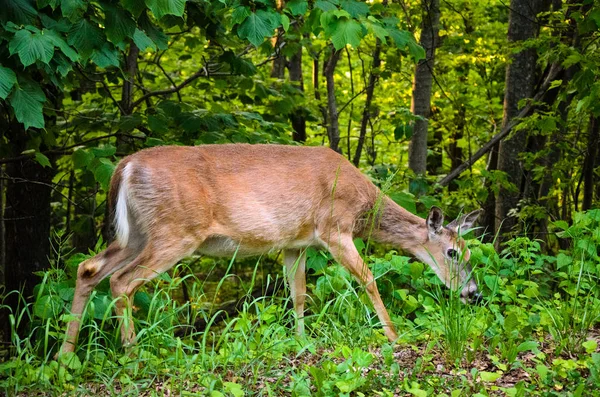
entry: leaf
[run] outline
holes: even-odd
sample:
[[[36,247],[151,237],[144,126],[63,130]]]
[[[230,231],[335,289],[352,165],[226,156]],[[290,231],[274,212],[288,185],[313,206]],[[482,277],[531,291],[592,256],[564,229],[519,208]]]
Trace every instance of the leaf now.
[[[47,156],[39,152],[36,152],[35,155],[35,159],[38,163],[44,167],[51,167],[51,165],[50,161]]]
[[[390,36],[394,40],[394,44],[395,42],[397,48],[401,48],[402,49],[407,45],[409,41],[413,40],[410,32],[404,30],[400,30],[394,27],[392,28],[388,28],[387,30]]]
[[[67,42],[76,49],[82,57],[87,59],[91,54],[93,50],[101,48],[105,40],[104,34],[96,24],[91,22],[86,19],[82,19],[77,23],[73,25],[71,30],[67,33]]]
[[[491,372],[481,371],[480,374],[481,379],[485,382],[494,382],[499,379],[502,375],[501,373],[495,372]]]
[[[333,11],[338,9],[337,5],[339,4],[338,0],[317,0],[315,3],[315,7],[325,12],[329,11]]]
[[[11,69],[0,66],[0,99],[6,99],[13,87],[17,81],[15,73]]]
[[[284,14],[281,15],[281,20],[282,26],[285,32],[287,32],[289,29],[290,24],[290,20],[288,16]]]
[[[410,139],[411,136],[412,138],[413,132],[413,126],[409,124],[401,124],[396,127],[394,131],[394,136],[396,140],[401,140],[404,138]]]
[[[163,16],[167,15],[182,16],[184,12],[186,0],[145,0],[145,2],[148,7],[152,12],[157,19],[161,19]]]
[[[352,19],[343,16],[339,18],[329,13],[324,13],[321,19],[322,24],[326,35],[330,37],[335,49],[338,50],[344,48],[348,43],[354,47],[359,47],[361,39],[363,35],[363,26],[358,22]]]
[[[81,18],[87,8],[88,4],[83,0],[61,0],[61,7],[62,15],[68,19],[73,22]]]
[[[168,47],[168,36],[154,25],[147,16],[145,12],[138,20],[139,27],[149,36],[156,45],[159,50],[166,50]]]
[[[538,350],[538,342],[534,341],[527,341],[523,342],[517,346],[517,351],[519,352],[530,351],[534,351]]]
[[[45,35],[40,31],[33,33],[26,29],[20,29],[14,36],[9,45],[9,50],[11,55],[18,53],[21,63],[26,67],[34,63],[40,59],[43,63],[48,64],[54,55],[54,45],[48,35]]]
[[[238,28],[238,36],[242,39],[246,39],[255,46],[258,47],[263,41],[265,37],[270,37],[275,29],[278,25],[277,14],[259,9],[257,12],[250,15],[245,20]]]
[[[231,21],[233,25],[240,24],[245,21],[247,17],[251,15],[251,11],[248,7],[242,6],[240,6],[235,8],[233,12],[232,11]]]
[[[414,62],[418,62],[423,59],[425,59],[425,54],[426,56],[425,50],[418,44],[412,40],[408,41],[408,46],[409,52],[414,61]]]
[[[94,167],[93,172],[95,178],[98,183],[100,183],[104,190],[108,190],[108,186],[113,173],[115,168],[115,166],[109,159],[105,158],[100,158],[96,166]]]
[[[9,98],[9,100],[14,111],[16,117],[19,122],[23,123],[26,130],[31,127],[40,128],[44,128],[45,125],[43,115],[43,103],[45,102],[46,98],[43,92],[37,83],[30,82],[26,82],[15,88]]]
[[[99,50],[95,50],[91,56],[91,60],[97,65],[102,68],[106,68],[112,66],[119,67],[119,62],[118,53],[112,44],[106,42],[103,47]]]
[[[106,11],[105,25],[107,38],[114,44],[118,44],[122,42],[127,38],[132,37],[136,28],[136,23],[126,11],[117,7],[107,6],[105,11]]]
[[[52,318],[59,314],[63,305],[61,298],[57,295],[44,295],[37,299],[33,308],[33,315],[41,319],[47,319]]]
[[[120,0],[121,5],[132,14],[135,18],[139,17],[146,8],[146,5],[144,0]]]
[[[597,341],[593,339],[590,339],[582,343],[582,347],[585,349],[586,353],[590,354],[595,352],[598,347],[598,343]]]
[[[342,0],[341,5],[342,9],[348,12],[353,18],[357,18],[362,16],[366,16],[369,13],[370,9],[369,5],[364,2],[360,2],[355,0]]]
[[[116,147],[112,145],[108,144],[105,145],[100,147],[91,148],[90,151],[93,156],[99,158],[104,157],[108,157],[113,156],[116,152]]]
[[[78,149],[73,152],[72,157],[73,164],[75,168],[82,169],[88,166],[94,158],[94,154],[87,150],[83,149]]]
[[[26,25],[34,22],[38,14],[34,4],[36,3],[32,0],[14,0],[10,1],[3,1],[1,4],[0,17],[0,21],[6,22],[9,21],[19,25]]]
[[[169,128],[168,127],[168,121],[165,116],[159,114],[156,115],[149,115],[147,119],[148,126],[152,132],[161,134],[168,132]]]
[[[133,36],[133,40],[135,44],[139,49],[141,51],[145,51],[149,49],[156,51],[156,46],[154,42],[142,31],[137,28],[136,28]]]
[[[59,48],[63,54],[69,58],[72,62],[76,62],[79,60],[79,56],[76,51],[73,50],[63,39],[63,38],[53,31],[44,29],[42,33],[48,36],[53,45]]]
[[[230,393],[235,397],[242,397],[246,394],[245,393],[241,385],[233,382],[223,382],[224,390],[229,392]]]
[[[287,2],[286,7],[286,8],[290,10],[290,11],[293,16],[304,15],[308,9],[308,2],[305,0],[294,0]]]

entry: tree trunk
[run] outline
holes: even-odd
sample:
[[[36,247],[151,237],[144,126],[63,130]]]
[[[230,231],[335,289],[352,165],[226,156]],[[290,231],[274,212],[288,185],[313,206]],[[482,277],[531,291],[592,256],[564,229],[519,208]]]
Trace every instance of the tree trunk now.
[[[33,273],[47,269],[49,265],[48,258],[50,251],[51,189],[54,172],[53,167],[44,167],[31,158],[7,164],[5,170],[8,178],[6,186],[6,206],[4,216],[6,235],[5,243],[6,245],[5,262],[10,271],[6,271],[5,280],[6,292],[20,291],[23,295],[10,294],[5,302],[16,316],[19,309],[23,308],[20,295],[28,302],[32,301],[34,287],[41,279]],[[29,136],[21,124],[13,120],[7,127],[6,132],[15,153],[20,153],[27,148],[27,143]],[[25,324],[23,320],[18,330],[22,331]],[[6,332],[4,337],[10,340],[10,332]],[[10,325],[6,322],[6,331],[10,331]]]
[[[327,106],[329,118],[327,128],[330,145],[331,149],[337,152],[340,152],[339,141],[340,143],[339,118],[335,93],[335,89],[334,74],[337,63],[340,57],[341,52],[335,50],[332,46],[331,50],[331,54],[325,63],[324,68],[324,74],[326,79],[327,93]]]
[[[302,92],[304,92],[303,76],[302,71],[302,47],[300,47],[294,55],[290,57],[289,66],[289,77],[291,82]],[[290,118],[293,129],[293,140],[297,142],[302,142],[306,141],[306,117],[304,112],[296,112],[291,113]]]
[[[524,173],[523,166],[519,160],[519,155],[525,148],[527,144],[527,136],[525,131],[519,131],[511,138],[500,142],[498,154],[498,170],[505,172],[509,182],[513,184],[516,189],[509,189],[501,186],[496,201],[495,211],[496,221],[495,230],[499,232],[498,245],[501,241],[502,234],[513,229],[517,223],[517,218],[509,215],[509,211],[516,208],[521,197],[520,190]],[[536,78],[536,52],[534,48],[530,48],[513,55],[507,69],[506,74],[504,106],[503,127],[507,125],[519,112],[519,101],[532,97]],[[535,37],[538,31],[536,16],[541,9],[542,0],[512,0],[509,17],[508,40],[513,43],[526,40]]]
[[[439,0],[422,0],[423,14],[421,28],[420,44],[426,50],[426,57],[417,64],[413,84],[411,110],[414,115],[422,117],[422,120],[415,120],[413,134],[409,148],[409,167],[417,174],[424,174],[426,171],[427,157],[427,135],[428,123],[427,119],[430,115],[431,103],[431,93],[433,80],[433,76],[435,48],[438,40],[439,22],[440,17]]]
[[[356,150],[352,161],[355,166],[358,166],[360,161],[365,140],[367,130],[371,117],[371,110],[374,91],[376,85],[379,77],[379,68],[381,65],[381,56],[382,42],[377,38],[375,48],[373,52],[373,60],[371,70],[369,75],[368,84],[366,88],[366,98],[361,120],[360,132]]]
[[[595,187],[594,182],[594,172],[597,161],[598,152],[597,151],[600,140],[599,132],[600,130],[600,122],[597,117],[593,116],[590,117],[589,130],[589,135],[586,155],[584,160],[583,173],[584,182],[582,208],[583,212],[592,208]]]

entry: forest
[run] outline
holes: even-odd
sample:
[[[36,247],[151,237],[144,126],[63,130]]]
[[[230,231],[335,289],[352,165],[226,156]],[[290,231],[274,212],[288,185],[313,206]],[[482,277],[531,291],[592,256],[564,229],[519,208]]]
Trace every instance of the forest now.
[[[600,395],[600,23],[600,0],[1,0],[0,9],[0,393],[11,396],[91,395],[160,396],[590,396]],[[313,246],[301,251],[306,263],[304,333],[296,333],[298,321],[282,251],[275,249],[254,258],[218,258],[193,253],[139,288],[123,311],[125,297],[112,295],[108,277],[96,285],[81,315],[74,313],[79,266],[107,248],[115,238],[109,185],[121,159],[143,149],[169,145],[210,147],[231,143],[285,145],[295,147],[325,146],[344,157],[395,203],[430,227],[431,220],[447,223],[482,210],[476,224],[460,233],[469,249],[468,275],[478,287],[477,303],[464,302],[460,286],[445,284],[428,261],[396,246],[358,236],[348,242],[368,267],[397,334],[391,341],[371,291],[328,251]],[[319,188],[310,174],[282,175],[309,192]],[[79,337],[71,352],[62,348],[70,321],[79,325]],[[133,317],[135,344],[123,344],[120,329]],[[172,168],[185,162],[173,156]]]

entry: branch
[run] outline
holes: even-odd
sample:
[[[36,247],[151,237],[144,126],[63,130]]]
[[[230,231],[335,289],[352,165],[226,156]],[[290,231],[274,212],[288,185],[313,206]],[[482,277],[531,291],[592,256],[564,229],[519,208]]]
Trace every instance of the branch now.
[[[542,99],[552,82],[562,70],[561,66],[557,64],[552,64],[546,78],[536,94],[520,112],[517,116],[512,119],[504,128],[489,141],[485,144],[469,159],[453,170],[441,180],[437,183],[442,187],[446,186],[452,181],[494,147],[494,146],[508,135],[516,125],[520,123],[521,119],[529,115],[534,108],[536,103]]]

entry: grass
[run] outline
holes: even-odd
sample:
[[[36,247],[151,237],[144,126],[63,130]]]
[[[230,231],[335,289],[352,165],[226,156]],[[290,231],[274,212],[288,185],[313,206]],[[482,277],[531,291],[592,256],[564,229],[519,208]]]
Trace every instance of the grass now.
[[[127,352],[121,347],[107,284],[98,287],[88,306],[76,353],[52,360],[64,336],[65,308],[72,296],[72,271],[83,257],[54,264],[36,291],[36,303],[25,305],[10,318],[14,330],[24,319],[31,319],[32,327],[22,339],[14,331],[9,359],[0,365],[0,388],[8,395],[162,395],[166,394],[226,396],[334,395],[427,396],[488,395],[593,396],[600,379],[598,272],[597,259],[589,248],[580,244],[555,256],[547,256],[531,241],[520,237],[499,256],[489,244],[472,243],[472,259],[480,288],[485,296],[485,304],[477,307],[462,304],[456,291],[445,290],[431,271],[391,251],[366,257],[376,277],[382,295],[401,336],[397,344],[388,343],[365,294],[342,266],[327,263],[326,255],[310,251],[306,327],[306,336],[296,336],[291,300],[282,288],[277,294],[252,293],[253,289],[284,283],[280,273],[271,274],[270,259],[249,263],[203,261],[178,266],[173,273],[160,277],[136,295],[135,321],[139,342]],[[224,317],[218,308],[245,295],[245,302],[236,314]],[[595,242],[594,228],[588,224],[577,238]],[[181,298],[183,284],[188,285],[188,301]],[[203,324],[198,330],[189,326],[199,321]]]

